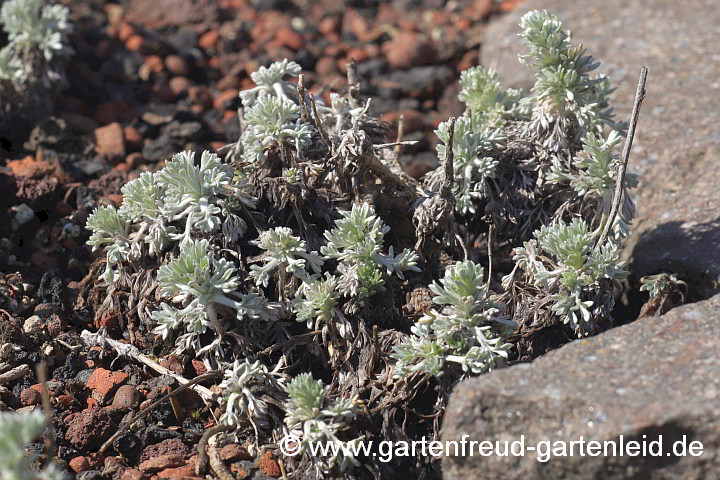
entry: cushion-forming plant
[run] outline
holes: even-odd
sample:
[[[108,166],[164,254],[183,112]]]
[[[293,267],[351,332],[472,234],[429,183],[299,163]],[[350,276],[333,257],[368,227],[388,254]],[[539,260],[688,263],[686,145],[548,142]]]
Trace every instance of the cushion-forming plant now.
[[[18,115],[34,119],[41,113],[49,112],[55,90],[65,82],[64,69],[64,62],[73,51],[69,44],[68,37],[72,30],[72,25],[69,20],[69,10],[65,5],[48,3],[43,0],[6,0],[0,8],[0,24],[8,37],[8,43],[0,48],[0,126],[6,121],[3,116],[12,114],[16,119]]]
[[[302,454],[285,460],[290,470],[322,477],[370,478],[410,471],[437,474],[437,462],[417,457],[387,465],[376,458],[353,455],[355,445],[365,439],[439,438],[440,422],[450,390],[460,379],[531,358],[548,349],[542,331],[564,338],[593,334],[611,325],[614,300],[627,273],[618,253],[631,226],[635,206],[627,191],[639,182],[633,173],[623,177],[622,202],[605,241],[599,241],[611,218],[613,196],[618,188],[616,148],[626,127],[613,119],[608,97],[612,91],[605,76],[592,74],[599,66],[549,12],[535,11],[523,16],[521,34],[530,51],[522,60],[536,72],[536,82],[529,94],[502,87],[494,71],[476,66],[461,74],[459,99],[468,107],[461,117],[441,123],[437,130],[440,167],[418,182],[402,173],[383,124],[372,116],[369,101],[362,100],[355,66],[349,65],[348,95],[332,94],[329,108],[305,89],[300,67],[293,61],[277,62],[252,74],[257,86],[241,93],[241,134],[223,159],[207,151],[197,160],[192,152],[178,153],[157,172],[145,172],[124,187],[121,207],[100,206],[88,217],[89,245],[105,249],[102,289],[129,292],[127,306],[109,294],[98,310],[130,310],[157,335],[156,350],[203,357],[208,367],[224,371],[221,421],[232,427],[237,438],[252,431],[256,443],[277,442],[288,432],[298,437]],[[337,445],[336,455],[312,457],[308,446],[320,440]],[[659,290],[662,282],[649,280],[646,289]]]

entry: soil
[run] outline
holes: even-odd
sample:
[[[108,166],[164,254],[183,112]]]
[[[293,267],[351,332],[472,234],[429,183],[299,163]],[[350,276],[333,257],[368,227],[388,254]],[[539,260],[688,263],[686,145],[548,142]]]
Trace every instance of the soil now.
[[[86,217],[98,205],[121,203],[120,187],[143,171],[157,169],[168,156],[185,149],[217,149],[238,139],[238,91],[253,86],[249,74],[272,61],[289,58],[302,65],[308,90],[329,102],[330,91],[345,91],[347,61],[355,59],[362,79],[362,95],[374,98],[370,108],[396,132],[402,117],[402,139],[418,141],[414,146],[404,146],[399,159],[408,173],[417,178],[437,166],[434,128],[449,117],[463,113],[457,98],[459,73],[477,63],[488,19],[515,8],[516,0],[492,1],[394,0],[390,2],[321,0],[317,2],[272,0],[129,0],[117,3],[94,0],[67,0],[75,27],[71,41],[75,53],[67,69],[68,86],[58,95],[53,116],[35,124],[19,123],[0,140],[0,257],[0,364],[29,365],[34,373],[0,387],[0,410],[40,409],[42,387],[34,370],[41,359],[45,361],[54,422],[58,463],[79,478],[147,479],[195,477],[196,448],[205,428],[213,425],[211,412],[196,393],[187,390],[175,401],[160,404],[130,430],[117,437],[105,453],[98,452],[123,421],[180,385],[105,347],[82,348],[78,333],[104,327],[113,338],[145,348],[155,344],[149,333],[138,329],[128,336],[128,312],[112,312],[97,319],[87,295],[96,272],[90,270],[97,255],[87,245]],[[266,478],[283,476],[274,451],[258,451],[250,442],[226,447],[219,454],[236,478]],[[202,373],[202,366],[167,355],[158,359],[161,365],[189,380]],[[410,315],[419,315],[428,308],[428,292],[417,290],[409,301]]]

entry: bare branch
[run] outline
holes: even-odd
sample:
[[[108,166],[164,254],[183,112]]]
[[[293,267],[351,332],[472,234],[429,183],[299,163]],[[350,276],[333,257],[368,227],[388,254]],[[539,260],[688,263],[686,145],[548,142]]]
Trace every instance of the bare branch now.
[[[621,160],[618,167],[615,179],[616,182],[615,187],[611,210],[605,225],[596,245],[596,247],[602,246],[608,238],[621,204],[624,187],[624,180],[626,173],[635,132],[639,116],[639,111],[646,93],[646,85],[648,70],[644,65],[641,70],[640,76],[635,96],[634,103],[627,135],[623,149]]]

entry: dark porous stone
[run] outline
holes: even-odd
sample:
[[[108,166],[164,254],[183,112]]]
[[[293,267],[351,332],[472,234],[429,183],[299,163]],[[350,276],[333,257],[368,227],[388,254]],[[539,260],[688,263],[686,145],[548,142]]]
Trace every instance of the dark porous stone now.
[[[132,463],[136,463],[139,456],[142,451],[142,444],[139,438],[131,432],[126,432],[113,441],[113,449],[125,458],[129,459]]]
[[[525,456],[448,456],[443,459],[443,479],[464,480],[477,477],[479,471],[487,479],[647,479],[660,480],[707,478],[707,473],[720,471],[720,366],[720,295],[705,301],[676,308],[662,317],[646,318],[587,339],[577,340],[528,364],[523,364],[495,371],[463,382],[456,387],[451,397],[442,429],[444,441],[472,441],[516,441],[525,435]],[[557,456],[539,463],[537,453],[526,449],[542,441],[564,441],[567,449],[570,441],[599,441],[602,449],[605,441],[615,441],[618,446],[622,435],[624,443],[634,440],[657,441],[662,435],[662,456],[604,456],[577,455],[563,457]],[[673,446],[684,438],[686,442],[702,442],[703,454],[698,456],[671,454]]]
[[[95,470],[89,470],[80,473],[76,475],[75,480],[102,480],[103,478],[102,472]]]
[[[377,78],[376,83],[381,90],[387,89],[397,91],[401,94],[417,98],[427,98],[432,97],[451,81],[454,75],[453,71],[448,66],[442,65],[437,66],[425,66],[417,67],[406,70],[398,70],[386,75]]]
[[[186,122],[172,121],[161,129],[159,137],[144,146],[142,152],[145,159],[153,162],[168,159],[178,152],[183,150],[188,142],[192,140],[197,140],[203,130],[203,125],[199,122]]]
[[[680,2],[674,0],[604,1],[529,0],[488,28],[482,50],[482,64],[497,69],[501,81],[508,86],[527,87],[533,84],[532,71],[517,61],[517,54],[528,52],[517,35],[521,16],[531,9],[547,9],[561,19],[565,28],[572,29],[574,41],[582,43],[602,64],[599,71],[606,74],[617,91],[612,95],[611,104],[616,107],[619,120],[628,120],[641,66],[646,64],[649,69],[646,98],[642,106],[628,171],[640,173],[640,185],[635,191],[637,215],[626,250],[631,256],[630,271],[637,277],[662,272],[676,273],[689,284],[691,297],[706,298],[720,290],[720,169],[717,164],[720,141],[717,113],[720,109],[720,66],[715,49],[720,42],[720,11],[716,0],[691,0]]]

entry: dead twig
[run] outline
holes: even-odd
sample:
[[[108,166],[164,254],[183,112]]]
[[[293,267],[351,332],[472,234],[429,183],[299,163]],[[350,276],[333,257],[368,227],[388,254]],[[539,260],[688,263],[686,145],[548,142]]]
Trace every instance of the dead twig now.
[[[401,114],[398,119],[397,134],[396,143],[395,141],[396,146],[395,150],[398,155],[401,153],[402,137],[404,133],[404,116],[405,115]]]
[[[639,111],[646,93],[645,89],[648,71],[647,67],[643,66],[641,70],[640,76],[636,92],[628,131],[624,145],[621,160],[618,167],[615,179],[615,187],[611,210],[605,225],[596,245],[596,247],[601,247],[605,242],[609,235],[620,207],[624,188],[624,181],[635,132],[639,116]]]
[[[300,74],[298,78],[298,82],[296,88],[301,108],[301,119],[303,122],[310,123],[311,121],[310,113],[305,97],[306,94],[304,84],[304,75]]]
[[[49,463],[54,458],[56,449],[55,446],[55,439],[52,415],[52,410],[50,402],[50,396],[47,387],[47,381],[48,377],[47,370],[47,364],[43,361],[37,365],[36,370],[37,380],[41,387],[40,391],[41,395],[42,406],[45,418],[45,424],[49,431],[49,434],[44,437],[45,448],[48,459],[47,460]]]
[[[189,380],[177,374],[162,366],[157,362],[143,354],[135,347],[101,335],[97,335],[87,331],[83,331],[80,337],[87,341],[95,343],[98,341],[89,337],[98,337],[117,351],[120,356],[128,356],[149,367],[160,374],[169,376],[175,379],[182,385],[188,385],[206,401],[215,401],[216,395],[208,389],[200,385],[195,385],[194,381]]]
[[[357,108],[361,106],[360,93],[360,77],[357,68],[357,64],[354,59],[350,59],[347,65],[347,70],[348,92],[350,99],[351,108]]]
[[[454,202],[454,197],[452,194],[452,188],[454,184],[454,128],[456,121],[456,117],[451,117],[448,121],[448,141],[446,147],[446,155],[444,167],[444,177],[441,189],[440,194],[443,199],[450,199],[451,196]]]
[[[211,469],[216,476],[221,480],[235,480],[235,478],[230,472],[224,464],[216,447],[211,443],[208,447],[208,452],[209,462]]]
[[[205,432],[198,443],[197,448],[197,459],[195,469],[195,473],[199,476],[204,477],[207,470],[208,457],[206,450],[210,438],[220,433],[232,431],[236,428],[230,425],[220,424],[212,427]]]
[[[4,385],[26,376],[30,374],[31,370],[29,366],[25,364],[23,364],[8,371],[0,375],[0,386]]]
[[[141,410],[121,425],[117,432],[110,437],[102,446],[99,451],[101,454],[106,452],[112,445],[114,441],[118,438],[133,424],[142,418],[162,403],[172,398],[200,382],[210,379],[222,376],[222,372],[214,371],[199,376],[190,381],[186,384],[181,386],[157,400],[147,407]]]

